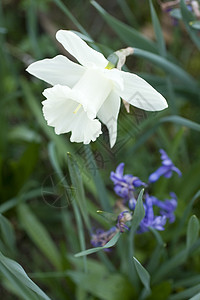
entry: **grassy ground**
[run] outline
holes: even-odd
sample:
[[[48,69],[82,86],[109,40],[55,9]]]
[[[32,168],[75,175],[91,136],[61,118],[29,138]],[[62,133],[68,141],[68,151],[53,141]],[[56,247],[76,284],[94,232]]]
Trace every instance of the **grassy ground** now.
[[[156,1],[154,3],[161,25],[166,47],[162,46],[162,38],[157,31],[157,41],[148,1],[98,1],[105,11],[95,3],[87,1],[15,0],[2,0],[0,4],[0,120],[0,213],[13,225],[4,225],[8,223],[2,216],[0,235],[0,249],[2,253],[20,263],[31,278],[53,299],[119,299],[137,299],[138,290],[132,287],[126,257],[127,237],[123,237],[113,252],[108,254],[93,255],[88,261],[89,277],[84,277],[82,271],[85,261],[74,259],[73,255],[85,247],[90,248],[90,236],[84,214],[89,216],[92,228],[96,228],[100,224],[108,228],[104,220],[96,214],[96,209],[109,210],[116,200],[112,183],[108,177],[121,161],[126,164],[126,173],[131,173],[146,181],[149,173],[159,166],[159,148],[164,148],[183,173],[182,179],[175,175],[171,181],[162,180],[154,185],[152,193],[166,197],[172,189],[178,197],[177,219],[175,223],[167,226],[165,231],[160,234],[167,245],[167,252],[156,265],[172,257],[185,247],[185,232],[189,216],[194,214],[199,218],[199,198],[192,199],[199,189],[200,163],[199,130],[199,65],[200,55],[198,49],[200,43],[193,40],[199,39],[198,30],[190,36],[181,20],[175,27],[168,13],[162,12]],[[95,42],[90,44],[99,48],[107,57],[111,52],[129,46],[137,48],[134,55],[128,58],[125,69],[138,74],[144,78],[166,97],[170,108],[161,113],[145,113],[133,107],[128,116],[123,106],[119,117],[118,138],[116,146],[111,151],[108,146],[106,128],[103,135],[94,143],[87,147],[69,142],[70,134],[56,136],[52,128],[47,126],[41,111],[42,91],[47,85],[29,75],[25,70],[28,65],[34,61],[59,54],[68,55],[55,39],[55,32],[60,28],[75,30],[89,35]],[[166,291],[166,296],[197,285],[200,268],[199,255],[194,255],[179,264],[175,270],[171,269],[161,274],[160,280],[155,276],[152,299],[160,299],[159,290]],[[136,246],[135,255],[146,267],[157,243],[150,232],[141,236],[136,236],[135,242]],[[3,272],[1,292],[2,299],[40,299],[30,293],[23,298],[22,294],[23,286],[16,287]],[[180,281],[189,276],[195,277],[193,283],[179,283],[176,278]],[[74,159],[80,168],[80,172],[73,168]],[[86,201],[87,209],[81,206],[82,201]],[[189,299],[186,293],[185,297],[168,299]],[[153,267],[151,272],[155,275],[157,269]],[[114,287],[119,286],[124,287],[117,291]],[[153,41],[145,41],[144,36]],[[66,154],[70,152],[72,156]]]

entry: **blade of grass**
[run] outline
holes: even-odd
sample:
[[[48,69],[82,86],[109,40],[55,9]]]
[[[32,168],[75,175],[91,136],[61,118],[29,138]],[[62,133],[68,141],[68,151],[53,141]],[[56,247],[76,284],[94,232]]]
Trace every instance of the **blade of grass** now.
[[[85,145],[85,150],[86,160],[88,165],[92,165],[93,166],[92,170],[90,167],[90,171],[91,177],[92,177],[96,187],[97,194],[99,198],[102,209],[108,212],[111,211],[111,208],[109,200],[105,186],[103,181],[98,170],[98,168],[95,160],[93,154],[89,145],[87,145],[86,147]]]
[[[74,213],[77,226],[78,233],[80,245],[81,250],[83,251],[86,249],[85,240],[84,228],[80,212],[73,195],[72,193],[70,196],[69,194],[70,200],[70,202],[72,205]],[[54,169],[57,173],[60,179],[65,185],[65,186],[68,190],[70,188],[66,178],[63,173],[61,168],[58,162],[58,160],[55,152],[55,148],[53,143],[50,143],[49,146],[49,154],[52,165]],[[86,257],[83,257],[84,271],[87,272],[87,262]],[[90,229],[90,224],[86,222],[87,227],[88,225],[88,229]],[[76,174],[73,174],[73,176],[76,176]],[[63,221],[63,225],[64,223],[66,221]],[[78,176],[78,180],[80,179]]]
[[[162,31],[159,20],[158,18],[155,10],[151,0],[149,0],[150,6],[151,16],[154,29],[158,46],[159,54],[164,57],[166,57],[166,50],[165,43]]]
[[[128,252],[129,266],[129,278],[133,285],[134,286],[136,287],[136,291],[138,285],[137,283],[138,279],[136,273],[136,271],[133,259],[134,255],[134,236],[142,219],[144,218],[145,214],[145,212],[143,204],[143,197],[144,189],[142,189],[139,194],[136,204],[132,220],[131,224],[131,228],[129,234],[128,240],[129,246]]]
[[[191,216],[188,223],[186,241],[186,247],[189,251],[189,249],[197,240],[199,233],[199,222],[196,216],[194,215],[192,216]]]
[[[87,32],[78,21],[73,15],[67,7],[61,0],[53,0],[55,3],[65,14],[74,24],[83,34],[89,37],[89,34]]]
[[[166,72],[172,76],[182,81],[183,84],[192,85],[197,91],[197,86],[198,88],[196,81],[185,71],[182,68],[166,59],[165,58],[153,53],[146,51],[142,49],[136,48],[134,46],[134,51],[133,55],[136,56],[141,57],[148,60],[159,67]]]
[[[148,272],[134,256],[133,258],[135,267],[137,271],[137,273],[146,290],[147,293],[146,296],[151,293],[150,284],[150,276]]]
[[[6,257],[0,252],[0,260],[1,264],[0,265],[0,269],[1,271],[4,275],[16,288],[19,292],[24,298],[25,299],[30,299],[30,300],[34,299],[34,300],[39,298],[35,296],[38,295],[41,299],[50,300],[50,298],[32,281],[27,275],[22,267],[16,262]],[[36,295],[32,293],[29,292],[33,291]]]
[[[70,176],[72,182],[73,188],[74,186],[75,191],[74,195],[77,203],[81,212],[83,218],[85,222],[86,226],[89,231],[90,234],[91,232],[91,226],[88,214],[88,210],[86,201],[84,189],[81,175],[80,171],[76,162],[73,156],[68,152],[67,155],[68,160],[68,165]]]
[[[89,249],[78,253],[74,255],[76,257],[85,256],[99,251],[105,249],[112,247],[115,245],[120,237],[121,233],[119,232],[117,232],[110,241],[106,243],[103,247],[98,247]]]
[[[41,251],[50,262],[54,265],[57,270],[61,269],[61,260],[60,255],[58,251],[47,230],[46,229],[33,213],[26,204],[20,204],[17,208],[19,219],[24,229],[27,233],[30,238]]]
[[[195,201],[196,201],[196,199],[200,197],[200,189],[194,196],[190,202],[189,202],[184,211],[181,218],[179,223],[174,232],[174,235],[172,241],[172,247],[174,246],[177,241],[179,237],[181,232],[182,232],[184,225],[191,211]]]
[[[151,41],[146,38],[136,30],[127,25],[126,25],[110,15],[95,1],[91,1],[91,3],[97,10],[103,18],[108,24],[116,33],[120,38],[121,40],[127,44],[127,46],[137,47],[157,54],[157,50],[155,44]]]

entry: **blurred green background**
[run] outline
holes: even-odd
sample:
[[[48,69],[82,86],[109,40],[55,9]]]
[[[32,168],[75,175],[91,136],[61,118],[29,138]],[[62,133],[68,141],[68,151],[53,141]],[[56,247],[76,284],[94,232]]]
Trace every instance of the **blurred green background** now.
[[[161,24],[163,36],[154,28],[159,28],[153,20],[148,0],[128,0],[89,2],[91,1],[11,0],[1,0],[0,7],[0,140],[0,212],[7,220],[2,217],[0,249],[2,253],[20,263],[32,279],[53,299],[117,299],[122,296],[126,299],[139,299],[129,292],[130,286],[125,286],[126,292],[108,291],[111,286],[123,285],[124,278],[109,278],[107,286],[108,294],[101,296],[98,290],[105,282],[99,274],[104,274],[97,262],[101,260],[109,265],[105,253],[95,262],[91,260],[91,269],[95,270],[99,284],[95,281],[94,286],[95,292],[80,284],[82,276],[66,271],[82,268],[81,262],[73,259],[72,255],[84,248],[80,238],[85,236],[86,248],[90,248],[90,236],[82,222],[83,208],[78,201],[79,213],[72,203],[74,198],[84,198],[93,228],[97,228],[99,224],[109,227],[96,213],[96,209],[109,210],[116,200],[109,174],[121,162],[126,163],[125,172],[133,174],[146,181],[150,172],[159,166],[159,148],[164,148],[183,174],[181,179],[174,175],[170,181],[162,180],[154,186],[153,191],[157,196],[167,197],[172,189],[178,196],[177,222],[169,226],[161,234],[165,242],[173,240],[168,256],[173,255],[184,245],[185,223],[177,227],[185,211],[185,221],[192,212],[199,218],[199,199],[189,205],[200,187],[199,179],[200,174],[199,109],[200,105],[199,80],[200,79],[199,30],[188,31],[182,19],[175,25],[168,12],[163,12],[157,1],[152,1]],[[117,143],[113,149],[109,149],[106,129],[101,137],[89,147],[69,142],[70,134],[56,136],[52,128],[48,127],[42,115],[42,92],[48,85],[29,75],[25,70],[30,63],[40,59],[53,57],[58,54],[68,55],[55,38],[55,32],[60,29],[68,29],[78,31],[90,38],[90,45],[97,47],[106,57],[114,51],[129,46],[136,48],[135,55],[128,57],[124,70],[136,73],[145,79],[164,95],[169,104],[169,109],[158,113],[146,113],[132,107],[129,115],[122,106],[119,118]],[[141,238],[136,236],[136,256],[145,264],[155,245],[151,234],[146,234]],[[2,276],[1,299],[21,299],[22,294]],[[184,269],[185,274],[198,274],[200,270],[199,256],[195,256],[180,269],[169,278],[181,275]],[[125,237],[113,255],[108,254],[116,270],[126,277],[126,263],[122,262],[118,269],[118,259],[123,256],[123,244]],[[165,280],[166,295],[179,288]],[[70,159],[75,160],[81,172],[70,168]],[[41,299],[30,296],[24,299]],[[182,15],[188,20],[182,9]],[[151,299],[169,299],[155,297]]]

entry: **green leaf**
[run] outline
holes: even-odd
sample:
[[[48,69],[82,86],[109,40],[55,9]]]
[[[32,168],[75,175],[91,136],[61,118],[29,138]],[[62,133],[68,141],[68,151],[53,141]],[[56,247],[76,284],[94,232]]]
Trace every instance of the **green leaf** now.
[[[115,213],[111,213],[103,211],[98,210],[97,213],[105,219],[108,223],[112,223],[112,225],[114,221],[116,223],[118,216],[119,215]]]
[[[189,254],[190,256],[195,249],[195,248],[199,248],[199,239],[197,244],[196,242],[193,247],[188,251],[189,250],[185,248],[163,263],[157,271],[157,272],[153,274],[152,279],[152,284],[158,283],[158,282],[162,281],[164,277],[170,276],[171,273],[176,271],[178,266],[182,265],[186,260],[188,257]]]
[[[158,18],[156,12],[152,3],[152,0],[149,0],[151,13],[152,22],[153,22],[154,31],[155,33],[158,46],[159,54],[164,57],[166,56],[166,50],[165,43],[163,35],[161,26]]]
[[[13,284],[16,290],[25,300],[29,299],[30,300],[34,300],[38,299],[35,294],[39,295],[39,299],[51,300],[50,299],[27,275],[22,267],[16,262],[6,257],[0,252],[0,271],[7,279],[7,280]],[[33,295],[32,291],[35,293]]]
[[[68,163],[68,165],[70,176],[74,190],[74,193],[76,201],[79,207],[81,214],[90,233],[91,231],[91,227],[89,218],[88,214],[88,210],[86,201],[84,189],[82,179],[81,173],[78,166],[76,161],[74,158],[71,153],[67,153]]]
[[[136,56],[144,58],[148,60],[159,67],[167,73],[176,78],[180,80],[184,84],[190,85],[190,84],[195,88],[197,88],[197,84],[195,80],[185,71],[180,67],[171,62],[167,59],[158,55],[149,52],[141,49],[135,48],[134,47],[134,51],[133,55]]]
[[[199,299],[200,292],[199,294],[200,290],[200,284],[197,285],[192,287],[191,287],[183,291],[171,296],[168,300],[199,300],[200,298]],[[194,294],[199,293],[196,295]],[[190,298],[191,297],[193,298]]]
[[[78,253],[73,256],[78,257],[88,255],[99,251],[105,249],[112,247],[116,244],[121,234],[120,232],[117,232],[109,242],[107,243],[102,247],[98,247],[89,249]]]
[[[170,12],[170,15],[174,18],[178,19],[182,19],[182,15],[180,9],[178,8],[174,8],[176,9],[172,9]]]
[[[54,265],[56,269],[61,269],[61,262],[59,253],[47,230],[45,228],[40,222],[35,215],[34,215],[26,204],[21,204],[17,207],[20,221],[24,229],[27,233],[28,235],[35,244],[42,252],[49,261]]]
[[[139,277],[141,281],[145,287],[148,292],[150,292],[150,276],[148,272],[135,257],[133,257],[135,266]]]
[[[172,287],[172,285],[170,281],[164,281],[159,284],[153,286],[151,291],[151,295],[145,299],[149,300],[169,300],[169,297],[171,293]]]
[[[196,216],[194,214],[190,219],[188,223],[187,232],[186,246],[188,250],[194,243],[195,243],[198,238],[199,232],[199,222]]]
[[[126,25],[110,15],[95,1],[91,1],[91,4],[96,8],[103,18],[107,23],[116,33],[124,43],[128,46],[132,47],[136,47],[152,52],[157,53],[156,45],[141,34],[136,30],[127,25]]]
[[[199,300],[200,298],[200,293],[197,294],[188,300]]]
[[[157,243],[157,244],[152,254],[151,253],[151,258],[150,258],[148,263],[147,268],[151,273],[156,272],[156,271],[159,266],[161,257],[163,256],[165,249],[166,244],[163,241],[161,237],[161,236],[158,231],[153,228],[150,228],[150,230],[153,234],[156,239]]]
[[[10,253],[14,253],[15,249],[15,236],[13,228],[10,222],[1,214],[0,215],[0,235],[1,239],[6,247],[7,247],[7,251],[10,251]]]
[[[134,251],[134,237],[139,225],[141,221],[144,217],[145,216],[145,212],[143,202],[143,197],[144,189],[142,189],[139,194],[134,211],[129,234],[128,241],[128,256],[129,262],[128,266],[129,270],[129,276],[130,280],[134,286],[137,286],[138,285],[137,280],[138,282],[138,278],[136,272],[135,265],[133,261]]]
[[[193,13],[189,11],[186,4],[184,0],[181,0],[180,5],[182,16],[183,21],[185,25],[187,31],[190,36],[190,37],[194,43],[195,43],[198,48],[199,50],[200,48],[200,40],[198,32],[188,24],[192,23],[191,22],[195,21],[195,17]]]
[[[28,142],[33,142],[37,143],[41,142],[41,138],[39,134],[38,134],[34,131],[24,126],[20,125],[19,126],[15,126],[8,134],[9,134],[8,136],[10,140],[20,140]]]
[[[128,153],[129,156],[131,152],[132,154],[138,148],[145,143],[145,141],[149,139],[152,136],[159,126],[163,124],[163,123],[170,122],[184,126],[185,126],[194,130],[199,131],[200,131],[200,125],[197,123],[182,117],[175,115],[171,116],[162,118],[156,122],[153,126],[151,125],[150,129],[147,128],[144,134],[139,137],[138,137],[137,141],[133,146],[129,148]]]
[[[109,273],[108,270],[103,270],[100,268],[96,268],[93,270],[89,269],[87,275],[79,271],[68,271],[68,275],[75,284],[83,289],[93,296],[92,300],[93,298],[97,299],[106,300],[122,300],[120,299],[126,300],[135,299],[135,295],[134,290],[127,278],[118,273]]]
[[[200,131],[200,124],[197,123],[187,119],[179,116],[173,115],[174,116],[165,117],[160,120],[160,122],[170,122],[178,124],[189,128],[197,131]]]
[[[93,154],[89,145],[88,145],[83,148],[85,148],[86,164],[87,162],[86,166],[88,166],[89,170],[90,173],[96,187],[97,194],[99,198],[102,209],[106,211],[110,211],[111,209],[110,202],[109,204],[109,199],[105,185],[103,180],[102,179],[100,174]]]
[[[188,24],[193,28],[199,30],[200,30],[200,21],[192,21]]]
[[[83,224],[80,211],[79,209],[77,204],[78,202],[82,209],[82,203],[80,203],[79,198],[77,198],[74,190],[74,193],[70,193],[70,195],[68,195],[68,190],[67,192],[67,197],[69,197],[69,200],[73,208],[76,222],[77,226],[78,235],[81,249],[83,252],[85,249],[85,233]],[[53,143],[50,143],[48,148],[49,152],[50,160],[54,169],[56,172],[60,180],[67,190],[70,188],[66,178],[63,173],[61,168],[59,164],[54,145]],[[79,184],[81,185],[81,189],[80,194],[81,192],[81,197],[84,197],[82,184],[83,183],[78,181],[81,180],[80,176],[80,172],[75,174],[73,173],[79,170],[77,170],[78,166],[74,166],[74,160],[73,163],[73,167],[76,167],[74,168],[73,169],[71,165],[71,168],[72,173],[69,175],[72,176],[72,177],[74,185]],[[90,226],[88,216],[84,216],[86,221],[86,224],[90,232]],[[83,257],[85,271],[87,270],[87,266],[86,257]],[[68,153],[68,163],[70,163],[69,160],[70,158]],[[85,211],[87,213],[84,208],[84,211],[82,211],[82,215]],[[82,199],[80,199],[84,201],[86,200]],[[76,197],[76,201],[75,202],[75,197]]]
[[[142,197],[143,197],[144,189],[142,189],[139,194],[136,204],[131,224],[130,239],[132,239],[132,231],[135,233],[140,223],[144,217],[145,216],[145,212]]]
[[[87,36],[89,36],[89,34],[87,32],[82,26],[79,22],[74,16],[71,12],[67,7],[61,0],[53,0],[56,4],[64,13],[72,22],[82,33],[83,34]]]

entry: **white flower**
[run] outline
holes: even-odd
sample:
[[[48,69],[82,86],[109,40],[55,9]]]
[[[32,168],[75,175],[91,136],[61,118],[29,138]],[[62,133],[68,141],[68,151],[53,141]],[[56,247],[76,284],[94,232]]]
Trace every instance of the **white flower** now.
[[[137,75],[121,71],[115,68],[109,69],[109,61],[100,53],[90,47],[79,37],[74,32],[63,30],[59,30],[56,35],[57,39],[71,55],[75,57],[80,64],[75,63],[71,61],[65,56],[59,55],[51,59],[45,59],[31,64],[27,69],[29,73],[45,81],[54,87],[46,89],[43,93],[47,100],[42,102],[44,116],[47,121],[48,125],[55,127],[56,134],[72,132],[70,140],[73,142],[81,142],[87,144],[95,140],[101,133],[101,124],[99,120],[105,124],[109,130],[110,142],[111,147],[115,144],[117,135],[117,120],[120,107],[120,97],[130,104],[142,109],[150,111],[156,111],[165,109],[168,105],[163,96],[144,80]]]

